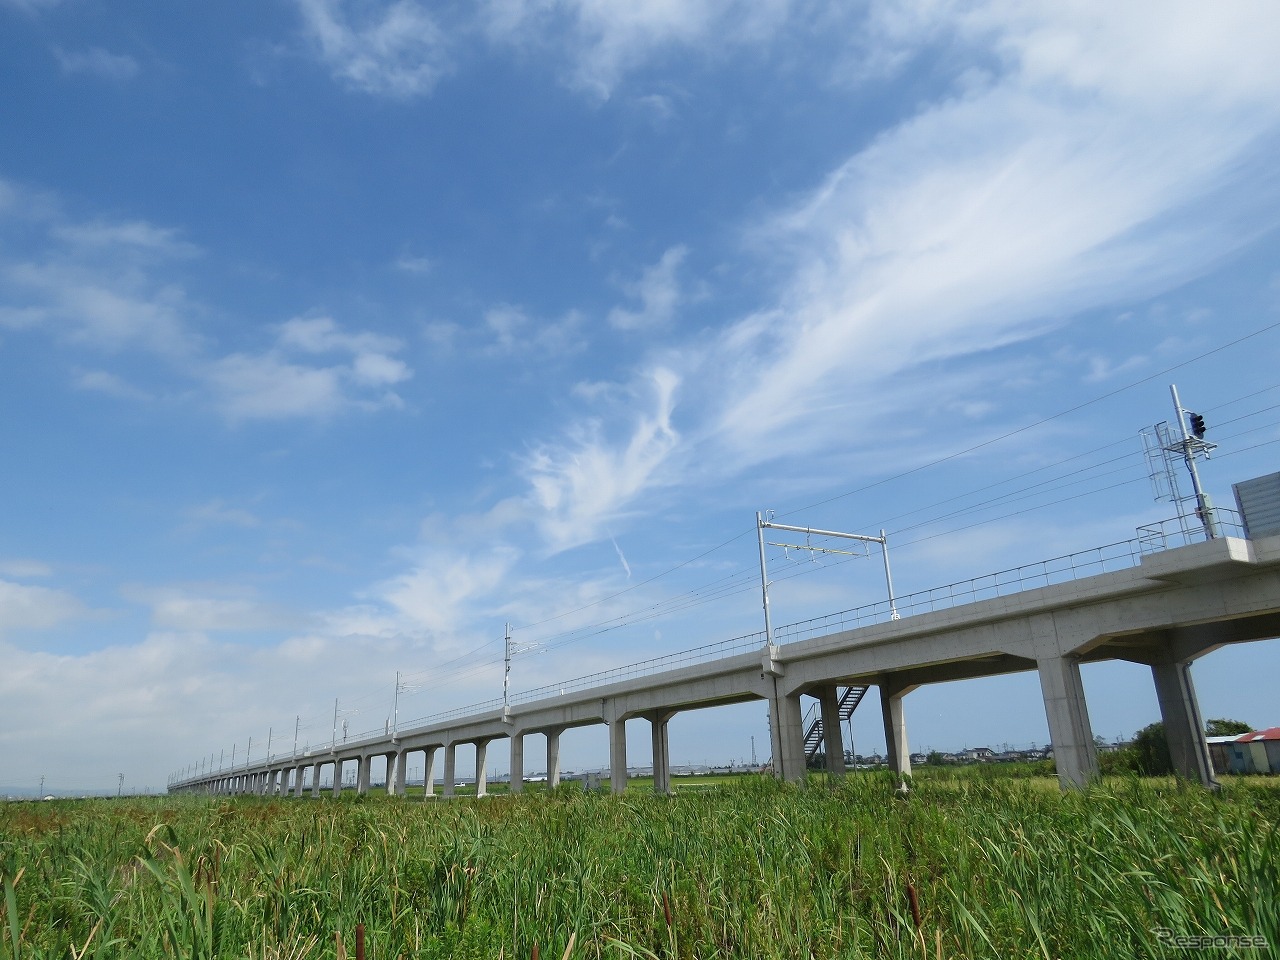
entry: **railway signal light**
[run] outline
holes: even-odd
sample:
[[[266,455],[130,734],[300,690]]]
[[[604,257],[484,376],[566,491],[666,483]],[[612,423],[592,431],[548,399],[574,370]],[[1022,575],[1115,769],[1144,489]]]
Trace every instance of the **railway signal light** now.
[[[1192,412],[1188,412],[1191,432],[1196,439],[1203,439],[1206,429],[1205,421],[1202,415]]]

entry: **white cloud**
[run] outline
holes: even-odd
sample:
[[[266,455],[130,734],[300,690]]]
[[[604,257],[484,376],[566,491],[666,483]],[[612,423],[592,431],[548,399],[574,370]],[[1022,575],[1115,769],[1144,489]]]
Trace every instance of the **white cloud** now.
[[[488,310],[484,317],[485,327],[493,339],[488,352],[499,354],[541,354],[556,357],[563,357],[583,349],[584,343],[579,333],[582,323],[581,313],[571,311],[556,321],[540,321],[530,316],[523,307],[509,304],[500,304]]]
[[[92,47],[84,51],[65,51],[59,47],[54,47],[54,53],[63,72],[68,75],[81,74],[93,75],[104,79],[118,81],[130,79],[138,73],[140,68],[136,60],[131,56],[111,53],[99,47]]]
[[[0,186],[0,324],[16,329],[44,328],[67,341],[110,351],[136,347],[173,358],[189,355],[201,341],[188,327],[186,317],[191,307],[180,284],[156,278],[156,274],[199,254],[199,249],[181,237],[178,231],[135,220],[75,222],[66,217],[56,200],[10,183]]]
[[[418,275],[425,275],[431,273],[434,268],[434,263],[430,258],[423,256],[414,256],[407,254],[403,254],[392,264],[396,269],[408,273]]]
[[[357,91],[403,99],[430,93],[450,68],[447,39],[436,20],[423,4],[410,0],[398,0],[392,3],[347,2],[343,0],[295,0],[307,31],[321,59],[339,80]]]
[[[489,34],[499,41],[522,46],[551,46],[561,48],[571,63],[569,83],[602,98],[608,97],[627,72],[672,51],[696,51],[710,56],[737,45],[766,43],[787,16],[789,0],[489,0],[483,15]]]
[[[0,0],[0,5],[6,5],[28,13],[34,13],[40,10],[51,8],[64,1],[62,0]]]
[[[1002,74],[927,106],[839,166],[820,187],[756,238],[762,252],[794,265],[776,308],[743,320],[725,335],[708,362],[732,373],[717,433],[745,460],[795,427],[875,397],[879,382],[920,364],[979,352],[1032,335],[1084,308],[1159,291],[1192,276],[1276,221],[1259,208],[1251,228],[1236,228],[1266,163],[1267,147],[1280,122],[1280,77],[1262,67],[1280,52],[1280,25],[1256,7],[1211,24],[1201,5],[1183,5],[1152,19],[1136,11],[1072,4],[1026,10],[999,4],[942,8],[965,43],[984,45],[1006,61]],[[937,31],[933,22],[917,38],[924,43]]]
[[[216,405],[232,420],[283,419],[302,417],[327,417],[349,408],[371,409],[403,406],[403,400],[388,388],[413,376],[408,366],[389,354],[402,346],[399,340],[370,332],[346,333],[332,318],[293,319],[280,326],[275,347],[261,354],[232,353],[207,365],[203,374],[214,392]],[[290,357],[291,352],[313,356],[333,353],[349,355],[345,360],[325,366],[308,365]]]
[[[374,588],[374,594],[382,601],[388,604],[416,631],[425,630],[439,638],[447,638],[481,618],[481,609],[500,605],[494,594],[520,555],[513,548],[502,545],[481,553],[432,546],[421,549],[410,570]]]
[[[190,523],[199,526],[232,526],[247,529],[258,528],[261,524],[260,519],[250,511],[243,508],[229,506],[220,499],[215,499],[191,508],[187,513]]]
[[[6,560],[0,560],[0,576],[16,577],[26,579],[47,577],[52,575],[52,569],[46,562],[30,559],[15,558]]]
[[[26,585],[0,580],[0,637],[15,630],[48,629],[70,621],[84,618],[90,615],[90,611],[75,597],[65,591],[43,587]]]
[[[73,382],[78,389],[100,393],[122,399],[144,401],[152,399],[150,394],[130,384],[115,374],[105,371],[97,370],[95,371],[83,371],[76,375]]]
[[[659,368],[649,372],[640,388],[647,396],[652,411],[637,415],[624,439],[610,440],[598,419],[578,424],[564,443],[540,445],[525,458],[523,465],[531,490],[531,500],[548,545],[554,550],[562,550],[596,539],[609,522],[620,517],[640,493],[658,480],[659,472],[676,449],[680,438],[671,421],[679,379],[671,369]]]
[[[260,601],[256,597],[237,591],[229,592],[226,588],[148,587],[131,586],[121,591],[128,600],[151,608],[152,625],[159,630],[189,633],[236,632],[272,633],[297,627],[306,619],[300,615]]]
[[[664,326],[670,322],[682,300],[677,271],[688,253],[687,248],[681,245],[667,249],[657,263],[645,270],[639,281],[626,284],[624,288],[631,297],[640,301],[640,310],[630,310],[618,307],[610,311],[607,321],[616,328],[625,330],[648,329]]]
[[[84,251],[109,253],[122,249],[153,254],[165,258],[187,258],[196,256],[201,252],[195,245],[181,238],[179,230],[161,227],[144,221],[130,221],[114,222],[97,220],[93,222],[56,224],[50,231],[52,236]]]

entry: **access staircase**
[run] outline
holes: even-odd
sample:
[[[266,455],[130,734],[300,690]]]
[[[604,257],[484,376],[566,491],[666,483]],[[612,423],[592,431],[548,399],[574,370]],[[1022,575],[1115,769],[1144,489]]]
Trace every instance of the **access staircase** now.
[[[804,745],[806,764],[811,763],[824,744],[824,735],[820,702],[814,702],[806,713],[803,724],[804,732]],[[868,685],[858,685],[839,688],[840,693],[838,702],[840,722],[844,722],[850,719],[868,689]]]

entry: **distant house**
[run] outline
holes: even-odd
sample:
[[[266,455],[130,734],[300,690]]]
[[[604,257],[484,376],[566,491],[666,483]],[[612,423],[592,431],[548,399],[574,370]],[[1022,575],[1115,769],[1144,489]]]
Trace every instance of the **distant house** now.
[[[1232,773],[1280,773],[1280,727],[1274,727],[1262,730],[1240,735],[1230,747],[1230,769]]]

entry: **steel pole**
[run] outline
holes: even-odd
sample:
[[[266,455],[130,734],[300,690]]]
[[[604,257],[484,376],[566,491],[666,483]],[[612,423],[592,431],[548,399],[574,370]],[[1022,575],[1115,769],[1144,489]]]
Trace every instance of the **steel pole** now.
[[[892,620],[899,620],[900,616],[896,608],[889,558],[886,532],[881,528],[879,541],[881,546],[886,579],[888,597]]]
[[[1197,511],[1208,540],[1217,538],[1216,526],[1214,523],[1200,483],[1193,453],[1193,442],[1187,430],[1185,412],[1181,406],[1176,386],[1171,383],[1170,388],[1182,439],[1181,443],[1184,459],[1190,474],[1197,505]]]

